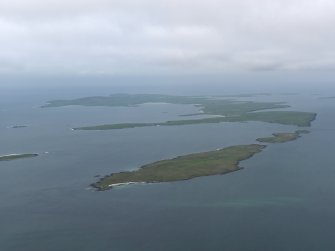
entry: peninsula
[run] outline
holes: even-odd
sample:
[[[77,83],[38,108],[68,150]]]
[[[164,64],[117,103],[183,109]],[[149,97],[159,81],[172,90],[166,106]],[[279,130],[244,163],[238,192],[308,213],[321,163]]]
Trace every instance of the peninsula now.
[[[39,155],[37,154],[29,153],[26,153],[22,154],[12,154],[4,155],[0,156],[0,161],[9,161],[18,159],[27,158],[36,157]]]
[[[266,143],[284,143],[286,142],[295,140],[302,136],[301,135],[301,134],[305,134],[310,132],[307,130],[298,130],[292,133],[277,133],[271,134],[274,136],[261,138],[255,139],[259,142]]]
[[[212,151],[192,154],[177,157],[172,159],[164,160],[142,166],[138,169],[139,170],[115,173],[104,177],[92,185],[95,188],[100,191],[106,190],[119,185],[138,183],[149,183],[168,182],[186,180],[198,177],[222,174],[240,170],[239,162],[249,158],[262,150],[266,146],[257,144],[251,144],[249,145],[238,145]]]

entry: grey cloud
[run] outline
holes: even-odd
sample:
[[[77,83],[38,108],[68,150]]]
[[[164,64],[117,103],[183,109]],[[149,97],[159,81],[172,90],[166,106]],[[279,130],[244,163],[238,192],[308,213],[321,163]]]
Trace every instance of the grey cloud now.
[[[302,70],[329,70],[335,68],[334,56],[335,52],[335,2],[328,0],[271,0],[209,0],[205,1],[195,0],[84,0],[79,1],[49,0],[6,0],[0,2],[0,72],[25,73],[110,74],[165,73],[201,72],[205,73],[242,70],[256,71],[285,70],[291,71]]]

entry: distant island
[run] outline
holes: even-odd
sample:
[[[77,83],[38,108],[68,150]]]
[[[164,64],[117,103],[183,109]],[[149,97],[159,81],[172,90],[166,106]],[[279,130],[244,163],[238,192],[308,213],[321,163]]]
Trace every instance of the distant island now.
[[[0,161],[9,161],[18,159],[27,158],[35,157],[39,156],[38,154],[30,153],[26,153],[22,154],[12,154],[4,155],[0,156]]]
[[[271,137],[258,138],[257,140],[258,142],[267,143],[284,143],[290,141],[296,140],[297,138],[301,137],[301,134],[305,134],[310,132],[307,130],[298,130],[292,133],[273,133]]]
[[[249,158],[262,150],[266,146],[257,144],[253,144],[249,145],[238,145],[212,151],[192,154],[177,157],[172,159],[164,160],[145,165],[134,171],[121,172],[112,174],[104,177],[92,185],[95,188],[100,191],[109,189],[115,186],[138,183],[149,183],[168,182],[186,180],[198,177],[222,174],[235,171],[240,170],[239,162]]]
[[[302,112],[286,111],[273,111],[269,112],[261,112],[247,113],[229,117],[219,117],[199,119],[187,120],[176,120],[163,122],[153,123],[130,123],[108,124],[98,125],[92,126],[76,127],[71,129],[76,130],[106,130],[121,129],[141,127],[164,126],[171,126],[199,124],[217,123],[228,122],[237,122],[256,121],[289,125],[295,125],[301,127],[308,127],[311,123],[316,117],[315,113]]]
[[[177,96],[153,94],[114,94],[109,96],[103,96],[89,97],[70,100],[58,100],[50,101],[42,107],[58,107],[74,105],[87,106],[108,106],[112,107],[119,106],[135,106],[147,103],[160,103],[183,104],[193,105],[199,108],[202,115],[214,115],[216,117],[199,119],[175,120],[162,122],[150,123],[131,123],[109,124],[75,127],[74,130],[106,130],[121,129],[154,126],[175,126],[197,124],[231,122],[235,122],[256,121],[289,125],[294,125],[302,127],[310,126],[311,122],[316,119],[316,113],[295,111],[265,111],[263,110],[286,108],[291,107],[281,102],[265,102],[243,101],[238,101],[216,96],[214,97],[192,96]],[[188,116],[199,115],[199,113],[186,115]],[[242,95],[244,98],[248,95]]]
[[[15,125],[13,126],[10,127],[14,129],[22,128],[26,128],[28,126],[24,125]]]

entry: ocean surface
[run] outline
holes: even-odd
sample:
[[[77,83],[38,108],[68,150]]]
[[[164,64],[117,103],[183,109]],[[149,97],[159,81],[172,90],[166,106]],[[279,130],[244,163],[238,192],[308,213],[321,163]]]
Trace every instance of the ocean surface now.
[[[108,251],[201,251],[205,250],[216,251],[334,251],[335,207],[335,164],[334,160],[335,138],[335,99],[319,99],[325,96],[331,96],[335,91],[329,90],[292,93],[290,89],[282,92],[267,90],[271,95],[240,98],[238,100],[285,101],[291,105],[291,110],[318,112],[317,118],[309,129],[312,132],[293,142],[269,145],[265,150],[251,158],[242,162],[243,170],[225,175],[196,178],[188,181],[154,184],[142,184],[119,187],[105,192],[96,192],[88,186],[102,176],[115,172],[134,169],[146,163],[191,153],[212,150],[232,145],[256,143],[256,138],[270,135],[275,132],[292,132],[298,127],[257,122],[209,124],[167,127],[153,127],[106,131],[71,131],[72,127],[109,123],[161,121],[180,119],[179,115],[197,112],[197,108],[190,105],[156,104],[147,104],[136,107],[81,107],[39,108],[49,100],[124,92],[133,93],[158,93],[192,95],[220,95],[246,93],[242,89],[227,93],[224,88],[212,87],[190,89],[186,87],[153,89],[148,87],[128,89],[124,87],[104,87],[98,88],[85,87],[79,90],[66,88],[49,91],[45,88],[26,89],[22,92],[9,88],[0,92],[0,155],[15,153],[39,153],[40,157],[4,162],[0,162],[0,251]],[[13,125],[25,125],[28,127],[13,129]]]

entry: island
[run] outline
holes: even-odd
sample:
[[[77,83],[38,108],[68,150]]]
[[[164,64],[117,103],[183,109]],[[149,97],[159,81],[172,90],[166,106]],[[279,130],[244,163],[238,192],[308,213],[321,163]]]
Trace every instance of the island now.
[[[23,154],[12,154],[4,155],[0,156],[0,161],[9,161],[18,159],[27,158],[36,157],[40,155],[33,153],[25,153]]]
[[[15,129],[24,128],[28,127],[25,125],[15,125],[11,127],[11,128]]]
[[[71,129],[76,130],[106,130],[121,129],[141,127],[164,126],[178,126],[182,125],[203,124],[215,123],[230,122],[236,122],[257,121],[262,122],[275,123],[287,125],[295,125],[301,127],[305,127],[310,126],[311,122],[316,119],[316,114],[312,113],[305,112],[283,111],[273,111],[271,112],[258,112],[242,114],[238,116],[224,117],[217,117],[200,119],[186,120],[176,120],[163,122],[153,123],[129,123],[107,124],[91,126],[77,127]]]
[[[95,183],[91,185],[99,191],[110,189],[116,186],[137,183],[148,183],[169,182],[187,180],[198,177],[205,176],[224,174],[242,169],[239,165],[239,161],[246,160],[262,150],[266,146],[258,144],[251,144],[249,145],[240,145],[232,146],[207,152],[196,153],[177,157],[172,159],[158,161],[150,164],[145,165],[134,171],[130,171],[115,173],[104,177]]]
[[[301,134],[305,134],[310,132],[307,130],[298,130],[292,133],[273,133],[271,137],[258,138],[256,139],[258,142],[267,143],[284,143],[286,142],[295,140],[302,136],[301,135]]]
[[[310,126],[311,122],[316,119],[316,113],[295,111],[263,111],[291,107],[283,102],[266,102],[244,101],[238,101],[218,96],[205,97],[203,96],[177,96],[154,94],[114,94],[109,96],[103,96],[89,97],[70,100],[58,100],[50,101],[42,107],[58,107],[74,105],[85,106],[108,106],[112,107],[119,106],[136,106],[147,103],[159,103],[184,104],[193,105],[199,109],[199,113],[181,115],[189,117],[196,115],[211,115],[216,117],[193,119],[184,119],[151,123],[130,123],[110,124],[83,126],[72,128],[75,130],[106,130],[121,129],[154,126],[175,126],[197,124],[219,123],[226,122],[238,122],[255,121],[288,125],[293,125],[301,127]]]
[[[248,112],[264,109],[286,108],[290,107],[282,102],[264,102],[242,101],[238,101],[228,98],[233,98],[238,96],[185,96],[154,94],[113,94],[108,96],[99,96],[85,97],[76,99],[64,100],[55,100],[49,101],[44,105],[40,107],[45,108],[71,106],[75,105],[80,106],[110,106],[108,107],[136,106],[147,103],[159,103],[182,104],[188,104],[197,106],[206,113],[218,114],[232,114]],[[241,95],[244,97],[252,97],[252,95]]]

